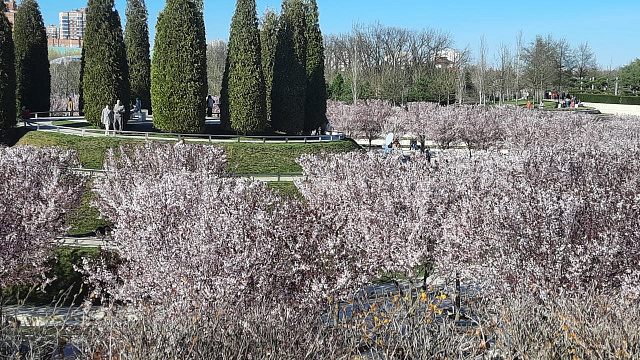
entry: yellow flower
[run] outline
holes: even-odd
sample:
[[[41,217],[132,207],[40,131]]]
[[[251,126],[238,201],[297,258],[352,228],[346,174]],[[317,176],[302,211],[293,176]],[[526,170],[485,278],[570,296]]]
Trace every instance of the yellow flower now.
[[[398,301],[399,301],[399,296],[397,295],[395,295],[393,301],[394,303]]]
[[[426,293],[422,292],[421,295],[421,301],[424,302],[427,300],[427,296]]]
[[[447,298],[446,294],[442,294],[436,297],[436,298],[440,300],[445,300]]]

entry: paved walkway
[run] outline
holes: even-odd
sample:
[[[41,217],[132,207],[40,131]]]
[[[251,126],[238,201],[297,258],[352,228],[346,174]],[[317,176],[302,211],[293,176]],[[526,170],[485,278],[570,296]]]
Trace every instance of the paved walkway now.
[[[153,123],[149,121],[140,122],[134,121],[127,122],[132,127],[139,129],[136,131],[110,131],[108,136],[113,137],[140,140],[175,141],[180,138],[184,138],[187,142],[198,143],[230,143],[234,142],[257,143],[310,143],[327,142],[344,139],[344,134],[338,133],[331,135],[304,136],[288,135],[264,136],[242,136],[228,135],[194,134],[162,133],[153,130]],[[27,126],[40,131],[53,132],[84,137],[105,137],[105,130],[92,128],[54,125],[53,121],[66,121],[82,123],[87,121],[82,117],[46,117],[32,119],[27,122],[19,122],[18,127]],[[220,120],[208,119],[204,124],[211,125],[216,125],[220,124]]]

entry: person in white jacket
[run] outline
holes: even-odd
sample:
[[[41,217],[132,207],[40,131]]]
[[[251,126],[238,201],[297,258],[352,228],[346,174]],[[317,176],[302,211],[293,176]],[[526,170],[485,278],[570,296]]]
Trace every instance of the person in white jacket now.
[[[101,121],[103,125],[104,123],[105,129],[105,135],[108,136],[109,134],[109,129],[114,120],[114,114],[112,110],[110,109],[109,104],[106,104],[102,111],[101,116]],[[115,126],[114,129],[115,131]]]

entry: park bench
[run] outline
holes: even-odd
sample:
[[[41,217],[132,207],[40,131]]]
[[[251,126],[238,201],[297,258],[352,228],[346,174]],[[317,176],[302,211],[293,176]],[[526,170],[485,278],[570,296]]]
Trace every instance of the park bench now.
[[[139,111],[135,112],[131,112],[130,116],[130,120],[141,121],[146,121],[146,120],[148,113],[148,109],[142,109]]]

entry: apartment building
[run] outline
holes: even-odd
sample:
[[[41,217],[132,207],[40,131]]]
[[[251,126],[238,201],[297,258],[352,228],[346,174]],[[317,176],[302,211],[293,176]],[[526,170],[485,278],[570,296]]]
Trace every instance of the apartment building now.
[[[85,8],[81,8],[78,10],[74,10],[67,12],[60,12],[59,15],[60,24],[59,29],[59,38],[65,40],[82,40],[84,36],[84,32],[86,24],[86,13]]]
[[[17,2],[14,0],[9,0],[11,1],[4,0],[6,7],[5,15],[9,20],[13,28],[15,21],[15,16],[17,12]]]

